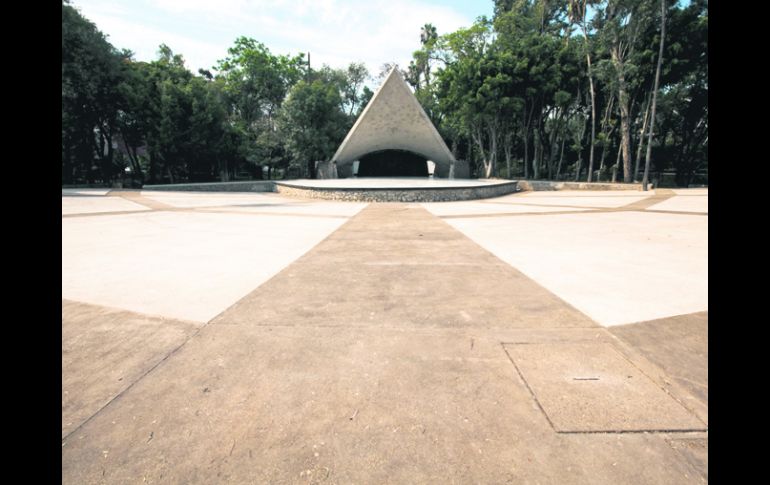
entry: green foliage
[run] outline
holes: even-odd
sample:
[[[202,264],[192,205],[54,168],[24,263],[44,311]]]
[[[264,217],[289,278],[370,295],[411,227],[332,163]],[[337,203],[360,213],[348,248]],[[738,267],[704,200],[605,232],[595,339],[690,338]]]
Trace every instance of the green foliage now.
[[[62,4],[62,183],[108,183],[121,178],[127,166],[136,181],[153,183],[228,179],[248,173],[257,176],[259,166],[298,167],[311,177],[315,160],[327,160],[374,94],[366,85],[370,74],[362,63],[352,63],[345,69],[322,68],[311,70],[303,54],[279,56],[254,39],[240,36],[215,67],[192,73],[185,67],[183,56],[162,44],[155,62],[134,62],[131,53],[113,48],[97,28],[64,0]],[[458,158],[468,160],[478,176],[574,177],[578,166],[585,170],[590,145],[591,104],[586,58],[590,54],[596,105],[597,170],[606,175],[616,159],[621,131],[627,134],[635,154],[652,88],[660,41],[660,4],[641,0],[494,0],[494,19],[480,17],[472,26],[439,36],[433,23],[425,23],[415,35],[416,52],[403,73],[422,106]],[[685,9],[668,0],[667,29],[653,143],[653,171],[675,168],[679,185],[690,183],[698,172],[708,170],[708,1],[693,0]],[[379,76],[380,82],[393,65],[386,63]],[[619,105],[624,109],[626,120],[620,124]]]
[[[282,107],[280,118],[280,129],[285,138],[287,149],[292,156],[294,165],[307,167],[307,176],[314,177],[314,161],[329,160],[346,133],[346,115],[342,110],[342,98],[339,91],[339,87],[322,79],[317,79],[311,82],[300,81],[293,87]]]
[[[112,143],[116,133],[117,115],[124,103],[119,87],[129,53],[116,50],[95,27],[74,8],[62,2],[62,183],[73,183],[80,180],[107,181],[121,169],[114,162]]]

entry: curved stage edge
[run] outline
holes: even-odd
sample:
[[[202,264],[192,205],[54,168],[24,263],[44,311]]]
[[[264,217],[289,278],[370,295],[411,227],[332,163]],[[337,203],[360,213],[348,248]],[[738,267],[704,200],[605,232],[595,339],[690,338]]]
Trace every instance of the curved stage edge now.
[[[289,182],[275,181],[275,191],[289,197],[346,201],[375,202],[431,202],[462,201],[497,197],[521,191],[517,181],[505,180],[440,179],[408,178],[361,178],[351,179],[299,180]]]

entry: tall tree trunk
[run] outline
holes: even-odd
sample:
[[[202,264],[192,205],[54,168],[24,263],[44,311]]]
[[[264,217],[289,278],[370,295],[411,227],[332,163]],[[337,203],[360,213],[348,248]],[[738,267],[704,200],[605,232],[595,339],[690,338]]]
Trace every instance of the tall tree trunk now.
[[[136,147],[133,147],[129,145],[125,138],[122,137],[125,149],[128,156],[132,171],[131,178],[132,183],[137,177],[141,183],[144,178],[138,158],[136,151]]]
[[[307,164],[308,178],[313,179],[317,178],[316,177],[315,168],[315,163],[312,159],[307,162]]]
[[[528,136],[525,129],[524,144],[524,178],[527,179],[529,178],[528,161]]]
[[[548,178],[552,179],[554,175],[554,168],[557,149],[558,144],[557,137],[560,131],[563,119],[565,114],[565,110],[559,108],[558,113],[559,113],[554,123],[554,125],[549,138],[549,151],[547,167],[548,171]]]
[[[560,155],[556,173],[556,180],[559,180],[563,160],[564,152],[564,148],[566,137],[566,133],[562,138],[561,144]]]
[[[497,128],[497,123],[490,123],[488,127],[488,132],[490,140],[489,159],[489,163],[485,166],[486,178],[490,178],[496,168],[497,148],[498,135]]]
[[[541,145],[538,134],[538,130],[533,130],[533,152],[534,150],[533,159],[533,176],[535,180],[540,180],[540,168],[538,162],[539,153],[541,148],[540,144]]]
[[[512,179],[511,168],[511,160],[513,144],[513,136],[510,132],[504,136],[503,143],[503,148],[506,164],[506,179]]]
[[[228,164],[226,159],[221,162],[220,169],[220,176],[221,182],[225,182],[229,181],[229,177]]]
[[[112,142],[112,134],[111,130],[105,131],[105,141],[107,152],[102,164],[105,181],[109,178],[111,181],[114,175],[113,172],[113,165],[112,163],[114,155],[114,150]]]
[[[618,104],[621,116],[621,145],[623,158],[624,178],[624,182],[631,183],[631,159],[630,136],[630,124],[629,101],[624,71],[625,64],[621,59],[618,46],[617,45],[610,49],[613,63],[617,72],[618,82]]]
[[[475,163],[473,159],[473,145],[474,143],[472,133],[467,139],[466,150],[467,148],[467,160],[469,167],[469,173],[472,177],[474,173]]]
[[[488,178],[487,172],[488,174],[487,166],[488,168],[489,162],[487,156],[484,149],[483,142],[483,136],[482,127],[480,126],[475,130],[475,134],[473,134],[474,140],[480,152],[485,174]]]
[[[543,177],[542,170],[543,172],[543,153],[544,149],[543,136],[543,113],[541,108],[541,110],[533,124],[533,130],[532,128],[533,136],[534,151],[533,162],[533,171],[535,179],[542,179]]]
[[[602,148],[602,151],[600,159],[600,166],[599,173],[597,178],[601,183],[601,175],[604,167],[604,163],[606,152],[607,144],[606,141]]]
[[[602,133],[605,134],[600,162],[600,166],[599,170],[600,176],[604,168],[604,162],[608,143],[614,129],[613,127],[608,128],[609,122],[611,115],[612,110],[614,103],[614,94],[610,93],[610,95],[602,122]]]
[[[647,150],[645,163],[645,167],[642,184],[644,190],[646,191],[649,177],[649,172],[651,157],[652,139],[654,130],[656,106],[657,94],[659,86],[659,81],[663,56],[665,35],[665,31],[666,9],[665,0],[661,0],[661,38],[659,50],[659,54],[656,71],[655,84],[653,94],[649,134],[647,144]]]
[[[592,182],[594,163],[595,128],[596,108],[594,84],[592,74],[592,68],[589,43],[585,23],[585,3],[584,1],[583,10],[583,20],[581,24],[586,50],[587,68],[587,72],[589,80],[590,93],[591,97],[591,135],[589,159],[589,167],[587,179],[587,182]]]
[[[534,111],[534,103],[533,103],[530,110],[528,116],[525,108],[524,115],[524,157],[525,179],[529,179],[529,173],[528,169],[529,165],[529,135],[532,119]]]
[[[613,169],[612,182],[615,183],[617,182],[617,178],[619,166],[621,159],[621,155],[623,146],[622,145],[622,141],[619,145],[615,165],[614,163]]]
[[[576,163],[576,167],[575,182],[579,181],[580,174],[582,165],[582,139],[585,134],[586,126],[586,121],[584,117],[580,133],[578,143],[577,141],[578,149],[578,159]]]
[[[638,175],[642,149],[644,145],[643,141],[648,119],[649,110],[651,106],[651,101],[649,97],[644,112],[642,127],[640,131],[639,141],[634,168],[633,179],[635,183],[638,181]]]

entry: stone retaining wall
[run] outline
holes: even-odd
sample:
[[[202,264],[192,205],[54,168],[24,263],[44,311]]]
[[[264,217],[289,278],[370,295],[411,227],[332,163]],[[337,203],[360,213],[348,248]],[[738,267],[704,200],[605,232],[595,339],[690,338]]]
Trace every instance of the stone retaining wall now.
[[[545,191],[568,190],[627,190],[642,191],[642,184],[608,183],[567,182],[559,181],[529,180],[518,180],[520,190],[527,191]]]
[[[374,188],[369,189],[327,188],[310,188],[294,186],[277,182],[275,184],[277,193],[291,197],[345,201],[380,202],[436,202],[470,200],[497,197],[519,191],[517,182],[511,182],[485,186],[459,187],[447,187],[404,189],[394,188],[390,189]]]
[[[641,184],[601,183],[571,182],[535,180],[501,181],[497,184],[484,186],[448,187],[429,187],[413,189],[389,188],[371,188],[367,189],[322,187],[311,188],[292,185],[285,182],[265,180],[263,181],[250,181],[149,185],[145,185],[141,190],[156,191],[192,191],[215,192],[276,192],[292,197],[346,201],[383,202],[433,202],[471,200],[496,197],[522,191],[592,190],[642,190]]]
[[[193,191],[216,192],[274,192],[274,182],[269,180],[263,181],[255,181],[218,182],[204,183],[169,184],[161,185],[144,185],[141,190],[168,191]]]

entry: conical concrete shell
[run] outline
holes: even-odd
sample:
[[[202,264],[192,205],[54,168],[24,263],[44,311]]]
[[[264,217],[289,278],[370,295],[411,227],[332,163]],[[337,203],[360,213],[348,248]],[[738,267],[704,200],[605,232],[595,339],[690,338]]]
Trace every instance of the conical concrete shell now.
[[[440,177],[448,177],[454,157],[397,69],[394,67],[357,120],[331,160],[337,164],[337,169],[340,177],[348,177],[352,175],[352,163],[367,154],[388,149],[407,150],[423,156],[436,163],[435,176]]]

